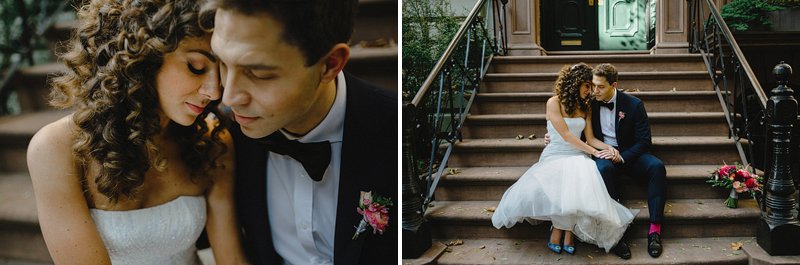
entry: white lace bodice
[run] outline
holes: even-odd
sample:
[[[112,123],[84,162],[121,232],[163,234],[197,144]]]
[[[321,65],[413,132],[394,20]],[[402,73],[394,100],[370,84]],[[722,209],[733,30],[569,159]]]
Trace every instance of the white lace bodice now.
[[[158,206],[127,211],[108,211],[96,209],[89,209],[101,237],[109,253],[113,265],[200,265],[196,252],[195,243],[204,228],[206,221],[206,202],[204,196],[182,196]]]
[[[547,120],[547,131],[550,136],[550,142],[543,151],[540,157],[540,162],[555,156],[583,154],[581,150],[569,143],[565,141],[552,125],[551,121]],[[565,116],[564,120],[568,127],[571,134],[572,134],[579,138],[585,127],[586,120],[580,117],[572,118],[566,118]]]

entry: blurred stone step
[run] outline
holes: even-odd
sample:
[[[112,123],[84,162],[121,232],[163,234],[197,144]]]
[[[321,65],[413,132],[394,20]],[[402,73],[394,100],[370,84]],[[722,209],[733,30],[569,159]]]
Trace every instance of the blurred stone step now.
[[[435,196],[437,200],[450,201],[488,201],[501,199],[504,192],[527,171],[529,167],[481,167],[447,168],[437,188]],[[712,188],[710,184],[706,183],[711,172],[718,169],[720,165],[666,165],[667,181],[666,198],[673,199],[713,199],[726,198],[729,192],[718,188]],[[615,180],[617,190],[621,192],[621,198],[646,200],[646,185],[639,179],[634,179],[630,176],[623,176]]]
[[[561,254],[555,254],[545,247],[546,239],[523,239],[487,238],[463,239],[459,237],[437,239],[433,242],[440,242],[444,244],[457,240],[462,240],[463,244],[449,247],[449,251],[445,252],[436,262],[441,265],[470,264],[538,264],[546,265],[553,264],[606,264],[610,265],[623,264],[688,264],[741,265],[748,264],[748,257],[741,249],[737,250],[731,249],[731,243],[742,243],[744,248],[757,247],[755,237],[723,237],[701,238],[664,238],[664,251],[659,258],[652,258],[646,253],[647,238],[638,238],[626,241],[631,246],[632,256],[631,260],[623,260],[612,253],[608,253],[594,245],[583,243],[577,243],[575,255]]]
[[[712,112],[721,111],[722,109],[715,91],[639,91],[625,93],[632,95],[644,101],[646,110],[650,113],[657,112]],[[470,110],[470,114],[541,114],[545,113],[545,105],[548,99],[554,95],[552,91],[546,92],[498,93],[478,93]]]
[[[451,155],[448,163],[448,167],[477,167],[500,166],[529,166],[536,162],[545,146],[542,138],[516,140],[512,138],[506,139],[466,139],[462,142],[456,142],[454,151]],[[700,165],[704,164],[717,165],[725,161],[731,163],[740,159],[733,140],[726,137],[712,136],[657,136],[652,138],[651,153],[663,161],[665,165]]]
[[[508,138],[512,139],[518,135],[528,136],[532,134],[542,137],[547,133],[546,118],[544,114],[491,114],[487,115],[469,115],[466,119],[462,131],[465,138],[477,139],[492,138]],[[730,131],[723,112],[649,112],[648,117],[652,136],[727,136]]]
[[[756,203],[753,199],[739,199],[739,208],[734,209],[728,208],[724,205],[724,199],[682,199],[678,200],[667,200],[664,213],[665,219],[662,231],[665,239],[684,238],[731,237],[742,237],[755,236],[756,230],[756,222],[759,218],[760,212]],[[432,229],[434,238],[506,238],[529,239],[533,238],[542,239],[549,238],[549,222],[533,226],[527,223],[520,223],[509,229],[505,228],[497,229],[492,225],[491,219],[492,213],[489,209],[498,205],[499,200],[489,201],[432,201],[433,207],[428,208],[426,217],[436,229]],[[626,236],[630,238],[645,238],[649,228],[647,204],[646,200],[625,200],[622,204],[632,209],[640,209],[633,222],[626,232]]]
[[[565,65],[572,65],[582,62],[594,68],[597,64],[604,63],[610,63],[615,66],[618,71],[626,72],[637,71],[702,71],[707,69],[700,54],[596,54],[591,56],[581,55],[520,56],[502,56],[494,57],[492,63],[490,72],[499,73],[557,73]]]
[[[9,116],[0,117],[0,172],[27,172],[26,152],[29,141],[37,131],[46,125],[70,114],[71,111],[65,110],[59,111],[45,111]]]
[[[351,47],[351,56],[349,61],[345,67],[345,70],[363,79],[381,86],[391,91],[397,91],[397,76],[398,48],[396,43],[389,43],[385,46],[381,47],[369,47],[355,46]]]
[[[10,84],[17,93],[21,108],[23,113],[38,111],[42,110],[51,109],[48,104],[48,99],[51,88],[48,79],[57,74],[66,71],[66,67],[61,63],[52,63],[36,65],[22,68],[16,73]]]
[[[713,89],[711,80],[707,71],[661,71],[657,72],[619,72],[619,89],[646,91],[709,91]],[[530,92],[552,92],[558,73],[552,72],[550,73],[492,73],[486,74],[485,78],[481,85],[480,92],[489,93]]]
[[[355,21],[355,26],[351,42],[353,44],[357,44],[363,41],[370,42],[379,39],[392,40],[396,42],[399,38],[397,29],[398,13],[398,0],[359,0],[358,12]]]
[[[39,226],[34,195],[30,177],[27,173],[1,173],[0,178],[0,257],[12,259],[40,262],[52,262],[48,252]]]

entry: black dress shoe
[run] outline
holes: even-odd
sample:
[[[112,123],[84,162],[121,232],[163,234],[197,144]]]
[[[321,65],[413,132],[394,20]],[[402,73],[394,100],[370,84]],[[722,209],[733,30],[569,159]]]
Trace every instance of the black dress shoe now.
[[[650,256],[655,258],[660,256],[662,252],[662,248],[661,237],[659,233],[654,233],[648,234],[648,252]]]
[[[630,259],[631,257],[631,252],[629,246],[624,242],[620,241],[617,245],[612,248],[611,251],[618,256],[623,259]]]

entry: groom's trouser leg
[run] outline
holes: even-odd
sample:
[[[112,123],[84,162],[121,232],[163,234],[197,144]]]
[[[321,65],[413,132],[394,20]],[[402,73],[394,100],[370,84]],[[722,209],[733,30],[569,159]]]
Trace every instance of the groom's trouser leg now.
[[[662,223],[663,219],[665,202],[666,200],[665,194],[666,186],[666,172],[662,161],[648,153],[644,153],[635,161],[626,161],[625,166],[623,169],[630,177],[637,179],[646,178],[648,188],[647,192],[649,213],[650,217],[650,222],[655,223]]]
[[[621,199],[614,184],[614,180],[618,172],[618,168],[611,161],[607,159],[603,159],[595,158],[596,165],[602,177],[608,193],[610,197],[616,200]]]

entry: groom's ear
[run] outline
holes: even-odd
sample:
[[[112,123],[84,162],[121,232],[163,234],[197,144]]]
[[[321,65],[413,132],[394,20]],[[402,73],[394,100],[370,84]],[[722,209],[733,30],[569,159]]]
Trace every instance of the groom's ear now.
[[[334,80],[338,74],[342,71],[346,64],[349,58],[350,50],[349,46],[344,43],[338,43],[332,47],[330,51],[322,58],[323,68],[321,82],[329,82]]]
[[[615,82],[610,85],[615,89],[617,89],[618,85],[618,82],[615,81]]]

